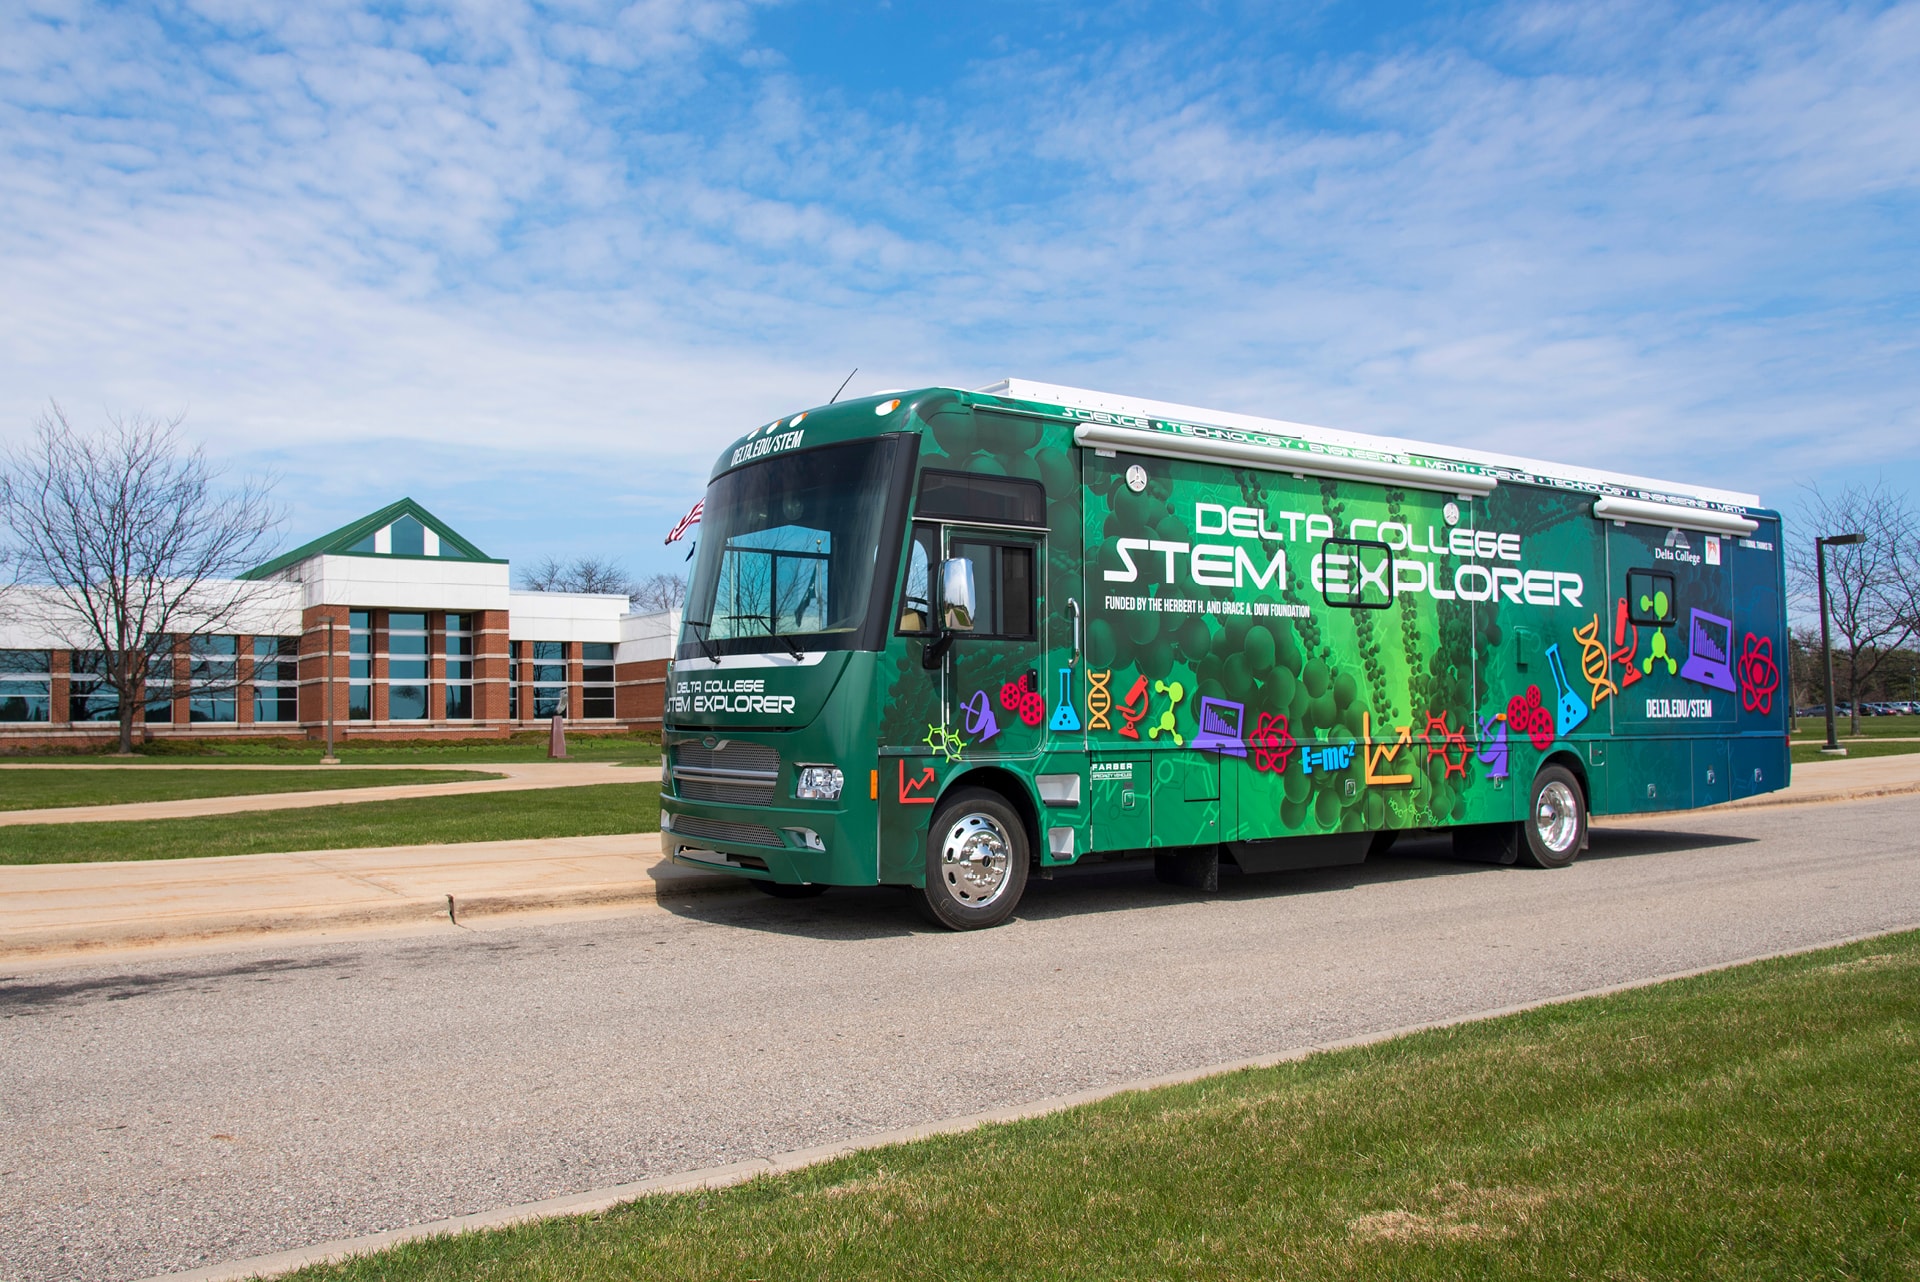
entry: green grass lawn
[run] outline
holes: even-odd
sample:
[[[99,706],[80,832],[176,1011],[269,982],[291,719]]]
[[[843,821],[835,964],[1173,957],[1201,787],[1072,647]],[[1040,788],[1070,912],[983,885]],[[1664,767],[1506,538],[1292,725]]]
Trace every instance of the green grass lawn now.
[[[1887,717],[1861,717],[1860,722],[1860,738],[1907,737],[1920,737],[1920,717],[1906,716]],[[1796,740],[1813,740],[1824,741],[1826,731],[1824,717],[1812,718],[1798,718],[1793,724],[1792,737]],[[1851,723],[1847,717],[1839,717],[1836,722],[1837,733],[1844,739],[1849,736]]]
[[[336,752],[344,764],[480,764],[547,760],[548,736],[543,732],[517,734],[506,740],[451,741],[437,740],[339,741]],[[133,761],[150,764],[185,758],[208,763],[227,760],[242,764],[317,764],[324,751],[323,742],[298,739],[164,740],[141,745]],[[568,757],[573,760],[648,765],[661,763],[661,750],[657,734],[591,735],[572,733],[567,736]],[[108,755],[112,745],[80,753],[12,757],[8,760],[68,761]]]
[[[498,774],[468,770],[352,770],[344,767],[267,773],[103,767],[56,770],[0,770],[0,811],[117,804],[197,798],[438,783],[503,777]]]
[[[332,849],[657,831],[659,785],[634,783],[318,806],[297,809],[166,820],[0,826],[0,865],[185,858],[281,851]]]
[[[1863,738],[1850,740],[1843,739],[1842,744],[1847,750],[1847,758],[1873,757],[1887,755],[1898,755],[1920,751],[1920,742],[1880,741]],[[1808,743],[1797,742],[1790,748],[1791,758],[1795,764],[1836,759],[1827,757],[1820,750],[1823,739]]]
[[[649,1198],[605,1213],[415,1243],[290,1275],[308,1282],[546,1279],[1202,1279],[1915,1278],[1920,1266],[1920,932],[1433,1032],[1174,1088],[1125,1095],[1048,1117],[878,1150],[724,1190]]]

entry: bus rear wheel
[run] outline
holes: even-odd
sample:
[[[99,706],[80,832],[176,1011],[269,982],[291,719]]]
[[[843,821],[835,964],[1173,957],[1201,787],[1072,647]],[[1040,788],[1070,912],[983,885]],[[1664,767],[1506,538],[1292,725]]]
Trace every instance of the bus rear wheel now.
[[[1030,854],[1024,823],[1012,806],[998,794],[980,789],[965,789],[948,798],[937,811],[928,838],[923,909],[933,923],[956,931],[997,926],[1012,914],[1025,890]]]
[[[1527,816],[1522,822],[1524,840],[1518,852],[1523,863],[1536,868],[1550,869],[1567,867],[1577,859],[1586,839],[1587,817],[1581,788],[1572,773],[1562,766],[1550,765],[1543,768],[1534,779]]]

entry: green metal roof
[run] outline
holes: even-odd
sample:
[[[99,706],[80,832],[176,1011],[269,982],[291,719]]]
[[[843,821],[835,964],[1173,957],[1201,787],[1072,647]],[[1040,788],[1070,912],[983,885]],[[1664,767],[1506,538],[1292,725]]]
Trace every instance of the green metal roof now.
[[[504,560],[491,558],[412,499],[404,498],[251,569],[240,575],[242,579],[253,580],[266,578],[290,566],[319,555],[342,555],[414,560],[456,560],[505,564]],[[404,516],[411,516],[438,536],[442,550],[440,556],[417,556],[409,554],[375,553],[356,546],[370,539],[375,533]]]

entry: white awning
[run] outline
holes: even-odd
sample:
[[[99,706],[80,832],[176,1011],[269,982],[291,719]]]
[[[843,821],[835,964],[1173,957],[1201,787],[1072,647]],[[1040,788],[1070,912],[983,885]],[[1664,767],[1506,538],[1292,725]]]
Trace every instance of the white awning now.
[[[1486,495],[1498,486],[1493,476],[1469,472],[1454,472],[1391,461],[1295,450],[1243,441],[1225,440],[1098,423],[1082,423],[1075,428],[1075,441],[1081,445],[1198,461],[1227,463],[1295,474],[1365,481],[1464,495]]]
[[[1741,536],[1751,535],[1758,527],[1758,522],[1739,514],[1616,496],[1604,496],[1596,500],[1593,510],[1595,516],[1602,519],[1696,530],[1711,533]]]

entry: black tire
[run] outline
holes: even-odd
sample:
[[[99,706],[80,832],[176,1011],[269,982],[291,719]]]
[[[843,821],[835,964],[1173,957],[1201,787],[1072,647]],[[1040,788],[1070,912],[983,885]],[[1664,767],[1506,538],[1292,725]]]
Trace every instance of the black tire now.
[[[1587,816],[1584,797],[1578,781],[1570,771],[1559,765],[1547,765],[1540,770],[1533,781],[1527,813],[1521,822],[1523,840],[1518,847],[1519,861],[1528,866],[1544,869],[1566,868],[1575,862],[1587,841]]]
[[[794,900],[812,898],[824,894],[828,888],[825,884],[813,883],[783,883],[758,879],[751,879],[751,883],[757,890],[774,898]]]
[[[928,833],[922,909],[932,923],[955,931],[997,926],[1012,914],[1024,892],[1029,872],[1030,845],[1022,818],[1001,795],[982,789],[961,789],[939,806]]]

